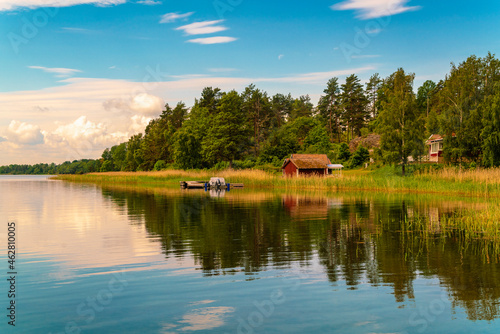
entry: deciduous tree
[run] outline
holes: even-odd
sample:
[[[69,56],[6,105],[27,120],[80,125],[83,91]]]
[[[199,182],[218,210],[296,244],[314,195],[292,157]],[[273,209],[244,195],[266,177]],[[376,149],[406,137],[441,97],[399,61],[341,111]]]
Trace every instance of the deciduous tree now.
[[[405,175],[405,167],[408,163],[408,158],[411,154],[415,158],[423,153],[423,143],[425,132],[423,121],[419,114],[413,89],[414,74],[406,74],[403,69],[400,69],[385,80],[384,93],[386,100],[382,104],[382,108],[379,115],[379,126],[378,131],[381,136],[381,147],[384,159],[388,162],[401,164],[403,176]]]

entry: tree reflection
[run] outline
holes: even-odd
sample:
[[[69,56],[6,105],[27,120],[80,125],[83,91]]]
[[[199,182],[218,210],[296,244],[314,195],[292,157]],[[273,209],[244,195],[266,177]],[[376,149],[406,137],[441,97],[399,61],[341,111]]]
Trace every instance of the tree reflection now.
[[[391,285],[397,302],[414,299],[413,283],[418,276],[439,278],[441,285],[447,288],[453,307],[463,307],[470,320],[491,320],[499,317],[500,285],[497,245],[483,239],[472,240],[464,238],[464,231],[443,232],[440,225],[440,217],[451,215],[463,202],[425,201],[417,197],[393,198],[370,196],[347,196],[337,195],[329,198],[274,194],[260,198],[256,195],[236,199],[227,194],[224,198],[210,198],[203,192],[160,194],[154,192],[105,189],[103,193],[125,212],[133,221],[144,222],[149,234],[159,239],[167,259],[192,255],[205,275],[229,275],[242,271],[249,275],[272,268],[288,268],[295,264],[306,267],[312,264],[313,258],[317,256],[330,282],[345,281],[350,290],[365,282],[374,285]]]

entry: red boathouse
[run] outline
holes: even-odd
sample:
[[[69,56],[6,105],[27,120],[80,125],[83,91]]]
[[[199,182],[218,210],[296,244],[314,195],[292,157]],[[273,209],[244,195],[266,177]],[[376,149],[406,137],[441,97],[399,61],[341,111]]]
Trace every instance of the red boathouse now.
[[[282,166],[283,175],[286,176],[313,175],[328,175],[329,167],[331,163],[326,154],[292,154],[290,158],[286,158]]]

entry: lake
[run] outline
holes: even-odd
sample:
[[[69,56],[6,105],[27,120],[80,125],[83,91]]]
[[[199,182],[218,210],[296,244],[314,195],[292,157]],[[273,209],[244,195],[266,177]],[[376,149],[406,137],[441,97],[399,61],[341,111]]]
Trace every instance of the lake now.
[[[485,211],[492,204],[482,199],[375,193],[300,193],[242,190],[220,193],[174,189],[130,187],[104,187],[50,180],[45,176],[0,176],[0,215],[2,219],[0,253],[2,277],[15,276],[15,298],[7,297],[12,282],[2,278],[0,285],[2,317],[0,332],[35,333],[436,333],[498,333],[500,329],[500,269],[497,246],[488,240],[464,238],[464,230],[444,231],[440,221],[466,207]],[[8,269],[8,222],[15,224],[16,257],[13,270]],[[8,324],[9,304],[15,299],[15,328]],[[415,217],[425,217],[425,232],[415,222]]]

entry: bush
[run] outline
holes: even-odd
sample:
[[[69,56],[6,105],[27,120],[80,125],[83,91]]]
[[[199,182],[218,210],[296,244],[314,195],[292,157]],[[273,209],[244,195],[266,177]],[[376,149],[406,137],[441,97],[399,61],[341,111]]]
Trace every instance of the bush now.
[[[358,148],[351,158],[348,165],[349,168],[355,168],[361,165],[369,160],[370,154],[369,156],[369,151],[365,148],[361,146],[358,147]]]
[[[159,160],[155,163],[154,167],[154,171],[159,171],[165,169],[167,166],[166,162],[163,160]]]
[[[249,158],[245,160],[237,160],[233,161],[233,169],[237,170],[246,169],[250,169],[254,167],[255,167],[256,163],[254,159],[250,158]]]
[[[224,170],[229,168],[229,162],[227,161],[219,161],[221,162],[217,162],[212,168],[212,170],[218,170],[216,171]]]
[[[338,151],[337,156],[338,160],[343,161],[347,161],[351,157],[351,153],[350,153],[348,144],[346,143],[341,143],[339,147],[338,146]]]

